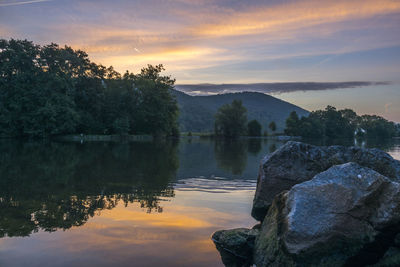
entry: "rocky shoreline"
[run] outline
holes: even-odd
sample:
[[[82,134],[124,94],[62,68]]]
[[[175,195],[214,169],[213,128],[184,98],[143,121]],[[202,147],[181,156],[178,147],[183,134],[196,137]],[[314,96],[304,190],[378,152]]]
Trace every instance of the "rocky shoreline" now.
[[[381,150],[339,146],[321,147],[290,141],[273,153],[265,157],[261,163],[253,205],[252,216],[262,223],[250,229],[243,228],[218,231],[213,234],[212,238],[221,255],[222,260],[226,266],[310,266],[400,266],[400,162]]]

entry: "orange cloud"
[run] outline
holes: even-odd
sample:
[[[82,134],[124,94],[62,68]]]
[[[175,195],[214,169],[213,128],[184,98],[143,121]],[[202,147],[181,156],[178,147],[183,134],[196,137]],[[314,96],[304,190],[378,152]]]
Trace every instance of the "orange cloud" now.
[[[198,35],[219,37],[256,34],[299,29],[316,25],[352,20],[362,19],[383,14],[396,13],[400,12],[400,1],[388,0],[377,1],[371,0],[363,1],[307,1],[284,4],[274,7],[259,8],[242,12],[230,12],[224,15],[219,15],[219,23],[200,25],[194,28],[193,32]]]
[[[229,5],[213,0],[190,1],[186,0],[164,1],[153,7],[151,1],[126,1],[113,5],[105,1],[77,1],[71,10],[43,23],[40,18],[22,22],[0,16],[0,35],[5,36],[26,38],[45,43],[52,41],[72,46],[87,51],[93,60],[106,65],[112,65],[120,72],[127,70],[136,71],[145,65],[163,63],[180,83],[195,82],[224,82],[222,76],[215,77],[215,71],[201,74],[199,70],[252,61],[259,62],[284,58],[303,57],[331,54],[342,54],[357,51],[363,51],[400,45],[400,38],[396,37],[395,25],[399,21],[392,16],[400,13],[400,0],[351,0],[323,1],[311,0],[285,1],[274,3],[260,3],[246,2]],[[264,72],[260,72],[258,79],[250,78],[252,82],[268,80]],[[327,42],[314,47],[314,40],[323,40]],[[64,7],[64,3],[53,1],[48,6],[58,5]],[[231,75],[231,79],[236,79],[238,75]],[[349,32],[354,32],[357,36],[352,36]],[[243,83],[243,77],[239,77]]]

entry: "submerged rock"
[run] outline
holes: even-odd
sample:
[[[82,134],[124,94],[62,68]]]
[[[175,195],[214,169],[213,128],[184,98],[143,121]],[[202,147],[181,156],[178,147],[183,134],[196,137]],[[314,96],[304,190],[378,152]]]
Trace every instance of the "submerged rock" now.
[[[388,154],[378,149],[364,149],[356,147],[346,147],[340,146],[320,147],[298,142],[290,141],[273,153],[264,158],[260,167],[259,172],[256,191],[253,203],[252,216],[259,221],[263,220],[274,197],[278,194],[285,190],[289,190],[292,186],[309,180],[317,174],[335,165],[342,164],[349,162],[355,162],[362,166],[368,167],[376,171],[394,181],[400,181],[400,162],[395,160]]]
[[[255,240],[259,232],[259,229],[255,229],[237,228],[239,229],[224,230],[218,231],[213,234],[212,239],[214,242],[221,255],[222,260],[225,266],[232,266],[230,267],[239,266],[249,266],[252,262],[252,257],[254,245]]]
[[[342,165],[334,166],[315,176],[312,180],[295,185],[290,191],[283,192],[275,198],[262,225],[259,235],[256,240],[253,255],[256,266],[363,266],[376,263],[395,242],[395,238],[400,220],[400,184],[381,174],[369,168],[363,167],[355,163],[348,163]],[[322,153],[327,153],[309,146],[306,151],[315,155],[311,158],[326,158]],[[322,168],[327,164],[306,161],[304,165]],[[312,168],[301,168],[304,175],[310,173]],[[396,260],[397,255],[390,255],[390,260]],[[300,165],[300,161],[294,164]]]

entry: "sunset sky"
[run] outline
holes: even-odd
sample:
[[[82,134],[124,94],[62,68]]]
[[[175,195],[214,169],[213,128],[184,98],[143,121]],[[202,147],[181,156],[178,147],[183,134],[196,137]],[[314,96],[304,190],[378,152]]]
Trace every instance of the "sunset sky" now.
[[[215,83],[298,82],[388,81],[393,84],[387,87],[376,87],[374,94],[383,96],[393,91],[395,95],[375,98],[356,104],[359,91],[351,89],[355,109],[362,113],[374,112],[400,122],[400,97],[398,91],[400,80],[400,0],[358,0],[346,1],[294,0],[290,1],[188,0],[153,0],[139,1],[117,0],[0,0],[0,38],[26,38],[42,45],[52,42],[85,50],[93,61],[106,65],[112,65],[120,72],[127,70],[135,72],[147,64],[164,63],[168,73],[176,78],[178,84]],[[308,95],[283,96],[294,103]],[[378,101],[379,110],[368,109],[370,105],[369,101]],[[302,101],[302,107],[313,109],[316,104]],[[334,99],[333,104],[340,106],[340,100]]]

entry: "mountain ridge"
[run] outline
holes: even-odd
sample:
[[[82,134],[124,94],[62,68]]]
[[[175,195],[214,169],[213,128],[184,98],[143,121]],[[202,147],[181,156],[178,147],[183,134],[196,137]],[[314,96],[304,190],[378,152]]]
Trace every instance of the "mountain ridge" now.
[[[214,127],[214,116],[217,111],[222,105],[231,103],[235,99],[240,100],[247,109],[248,121],[255,119],[259,121],[263,127],[263,131],[268,130],[268,124],[274,120],[277,125],[277,131],[282,132],[285,126],[286,119],[292,111],[296,111],[300,117],[308,115],[308,111],[291,103],[284,101],[269,95],[257,92],[240,92],[220,94],[204,96],[192,96],[178,90],[172,90],[172,94],[176,97],[180,112],[179,118],[180,130],[184,132],[212,132]]]

